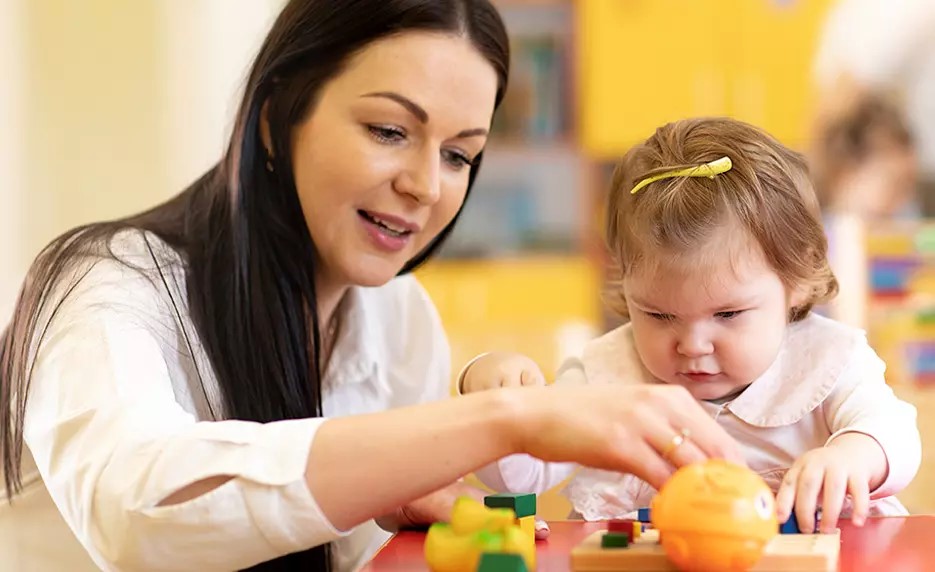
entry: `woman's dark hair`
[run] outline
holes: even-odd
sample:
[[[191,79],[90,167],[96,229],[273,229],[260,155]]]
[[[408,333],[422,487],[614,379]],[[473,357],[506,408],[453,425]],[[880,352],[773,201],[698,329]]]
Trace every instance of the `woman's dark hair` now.
[[[133,228],[153,234],[177,251],[184,261],[189,310],[198,337],[203,343],[221,389],[225,418],[262,422],[322,416],[320,347],[321,339],[314,279],[314,248],[300,205],[292,175],[290,134],[311,111],[323,86],[342,71],[350,58],[376,40],[411,31],[441,32],[467,38],[494,68],[498,77],[497,106],[503,97],[509,70],[509,40],[499,14],[488,0],[290,0],[273,25],[251,69],[228,149],[220,162],[175,198],[146,212],[120,220],[93,224],[70,230],[49,244],[34,262],[19,297],[14,315],[0,342],[0,447],[7,491],[11,497],[21,489],[24,414],[31,373],[30,349],[49,322],[62,301],[49,302],[48,291],[60,288],[74,261],[104,247],[105,256],[117,258],[109,245],[116,233]],[[330,570],[331,564],[328,544],[257,565],[256,570]],[[438,251],[458,217],[401,271],[412,271]],[[272,150],[268,155],[260,136],[261,113],[266,103]],[[469,190],[475,179],[481,158],[470,171]],[[274,159],[272,173],[265,168],[270,154]]]

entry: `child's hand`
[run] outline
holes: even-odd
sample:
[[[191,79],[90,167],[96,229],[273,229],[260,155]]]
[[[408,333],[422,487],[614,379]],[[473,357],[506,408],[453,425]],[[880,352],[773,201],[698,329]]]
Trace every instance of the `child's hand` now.
[[[461,383],[461,393],[464,394],[502,387],[539,386],[545,385],[545,378],[538,365],[530,358],[522,354],[506,352],[493,352],[477,358],[468,368],[464,374]]]
[[[821,533],[834,532],[847,495],[853,500],[852,521],[857,526],[863,525],[869,510],[869,492],[883,482],[886,472],[886,456],[875,440],[868,436],[857,433],[846,433],[838,437],[826,446],[809,451],[798,459],[786,474],[777,494],[777,511],[780,522],[786,522],[794,507],[797,521],[802,533],[812,533],[815,529],[815,512],[821,502]]]

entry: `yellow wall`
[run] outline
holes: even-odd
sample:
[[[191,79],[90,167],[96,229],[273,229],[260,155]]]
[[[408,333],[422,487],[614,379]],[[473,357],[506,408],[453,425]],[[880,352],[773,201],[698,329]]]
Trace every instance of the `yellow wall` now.
[[[129,213],[167,196],[164,122],[164,85],[161,53],[168,38],[160,35],[157,2],[114,2],[110,0],[87,0],[72,2],[62,0],[24,3],[27,69],[25,155],[27,192],[21,197],[30,220],[26,242],[33,251],[57,233],[76,224]]]

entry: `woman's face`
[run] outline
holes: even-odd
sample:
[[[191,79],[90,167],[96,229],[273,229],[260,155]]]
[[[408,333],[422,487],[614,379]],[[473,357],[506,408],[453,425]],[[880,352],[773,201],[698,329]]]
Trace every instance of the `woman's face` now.
[[[498,83],[494,67],[464,38],[443,33],[406,33],[375,42],[352,58],[343,72],[325,85],[311,114],[294,129],[292,146],[295,181],[302,209],[318,254],[319,281],[331,287],[383,285],[397,275],[406,263],[426,247],[455,216],[465,199],[471,164],[484,147],[493,114]]]

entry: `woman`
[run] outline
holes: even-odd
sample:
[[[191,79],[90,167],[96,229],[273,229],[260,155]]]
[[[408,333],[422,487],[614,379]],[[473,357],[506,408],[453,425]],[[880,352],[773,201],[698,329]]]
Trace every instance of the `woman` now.
[[[485,0],[356,0],[336,9],[330,0],[293,0],[279,16],[255,61],[227,154],[217,166],[171,202],[129,219],[74,229],[54,242],[36,260],[3,343],[0,439],[8,490],[20,490],[20,462],[32,458],[57,510],[98,566],[105,569],[352,570],[383,540],[372,521],[427,521],[442,518],[458,478],[504,455],[519,453],[635,472],[658,485],[677,466],[713,455],[737,457],[735,446],[684,392],[667,388],[632,391],[608,387],[504,389],[447,401],[448,351],[438,315],[409,272],[431,257],[451,230],[479,167],[493,113],[506,88],[509,58],[506,33],[495,9]],[[694,437],[676,448],[683,428]],[[592,410],[587,422],[569,413]]]

